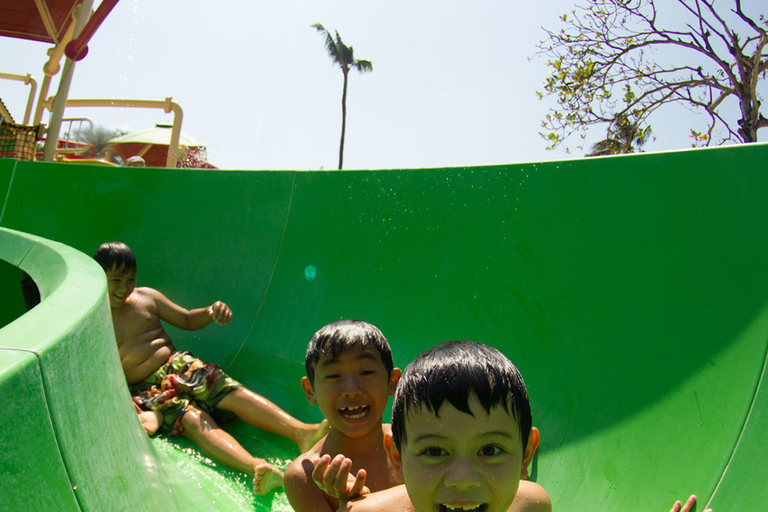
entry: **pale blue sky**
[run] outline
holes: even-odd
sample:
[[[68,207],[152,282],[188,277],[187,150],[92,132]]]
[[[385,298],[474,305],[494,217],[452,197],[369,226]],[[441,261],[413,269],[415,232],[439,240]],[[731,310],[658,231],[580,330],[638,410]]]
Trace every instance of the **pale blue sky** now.
[[[539,134],[541,120],[555,100],[535,97],[548,73],[544,58],[535,57],[535,43],[544,36],[540,26],[557,27],[557,16],[572,9],[573,0],[550,0],[539,4],[506,0],[436,0],[375,2],[355,0],[209,1],[193,0],[121,0],[91,41],[89,55],[76,66],[70,98],[133,98],[161,100],[170,95],[184,108],[183,131],[208,145],[209,161],[223,169],[336,169],[341,119],[342,74],[325,53],[322,36],[309,26],[317,21],[330,30],[338,29],[345,43],[353,45],[356,57],[373,61],[374,71],[366,74],[350,74],[345,169],[414,168],[512,163],[579,157],[585,152],[576,148],[570,157],[561,150],[547,152]],[[40,82],[49,45],[0,37],[1,72],[31,74]],[[172,120],[170,115],[155,110],[69,108],[65,117],[90,117],[95,123],[135,131]],[[681,109],[658,118],[652,125],[658,139],[645,149],[655,151],[689,147],[689,131],[697,119]],[[17,119],[22,118],[28,88],[20,83],[0,80],[0,96]],[[602,139],[603,130],[594,130],[590,140]]]

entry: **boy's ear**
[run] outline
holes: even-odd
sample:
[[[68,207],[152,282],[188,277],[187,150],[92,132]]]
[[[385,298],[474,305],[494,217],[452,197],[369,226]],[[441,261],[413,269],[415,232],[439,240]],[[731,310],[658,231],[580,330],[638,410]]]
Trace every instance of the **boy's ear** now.
[[[394,475],[397,482],[402,484],[404,481],[402,470],[401,459],[400,453],[395,445],[391,432],[386,432],[384,435],[384,445],[388,455],[394,467],[395,471]]]
[[[394,396],[397,384],[402,374],[402,372],[400,368],[395,367],[390,374],[389,391],[389,395]]]
[[[316,399],[312,385],[307,376],[301,378],[301,385],[307,399],[309,403],[313,405],[317,404],[317,399]]]
[[[529,477],[528,468],[535,454],[540,442],[540,435],[539,431],[536,427],[532,427],[528,439],[523,458],[520,479],[525,480]]]

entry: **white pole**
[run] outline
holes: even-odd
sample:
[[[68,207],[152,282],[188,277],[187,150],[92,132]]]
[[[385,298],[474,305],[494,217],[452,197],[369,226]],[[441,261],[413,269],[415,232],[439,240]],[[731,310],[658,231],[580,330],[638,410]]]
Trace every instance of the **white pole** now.
[[[75,66],[75,61],[67,59],[64,66],[57,93],[52,107],[47,130],[46,141],[43,153],[43,161],[53,161],[57,147],[63,114],[65,108]],[[83,0],[78,10],[74,34],[79,35],[89,18],[89,14],[92,8],[93,0]]]
[[[168,97],[164,100],[111,99],[68,99],[64,104],[68,107],[110,107],[133,108],[161,108],[167,113],[173,112],[174,117],[171,134],[171,138],[166,163],[166,167],[171,168],[176,168],[176,157],[178,150],[180,140],[183,117],[183,111],[180,105],[172,101],[172,97]],[[51,109],[56,105],[56,100],[50,98],[42,103],[43,107]]]
[[[29,122],[37,86],[36,80],[29,73],[25,76],[0,72],[0,79],[14,80],[23,82],[31,87],[24,119],[20,124],[27,125]]]

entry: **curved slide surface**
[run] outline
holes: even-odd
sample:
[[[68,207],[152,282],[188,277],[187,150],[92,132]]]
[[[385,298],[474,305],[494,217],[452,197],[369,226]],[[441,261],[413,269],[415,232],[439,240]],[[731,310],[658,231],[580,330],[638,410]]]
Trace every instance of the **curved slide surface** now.
[[[155,287],[180,304],[194,308],[221,298],[233,308],[230,325],[189,333],[168,329],[178,346],[220,365],[238,379],[304,420],[319,420],[319,411],[306,403],[299,385],[306,342],[319,327],[338,318],[360,318],[378,325],[391,341],[397,365],[404,366],[419,352],[446,339],[475,339],[498,347],[519,366],[526,380],[542,442],[532,476],[548,490],[557,510],[663,511],[693,492],[717,511],[761,509],[768,500],[766,449],[768,402],[764,380],[768,342],[768,183],[768,145],[759,145],[555,162],[467,168],[366,171],[205,171],[113,168],[0,160],[0,233],[0,392],[12,406],[1,415],[0,473],[4,480],[1,510],[35,509],[53,499],[57,510],[184,509],[187,494],[220,510],[289,510],[282,494],[254,499],[238,477],[213,466],[184,442],[146,439],[132,411],[119,369],[100,268],[88,258],[100,242],[117,239],[128,243],[138,255],[138,284]],[[297,454],[289,444],[236,423],[229,427],[249,449],[284,460]],[[26,271],[41,288],[43,302],[26,315],[19,280]],[[168,464],[181,476],[168,477]]]

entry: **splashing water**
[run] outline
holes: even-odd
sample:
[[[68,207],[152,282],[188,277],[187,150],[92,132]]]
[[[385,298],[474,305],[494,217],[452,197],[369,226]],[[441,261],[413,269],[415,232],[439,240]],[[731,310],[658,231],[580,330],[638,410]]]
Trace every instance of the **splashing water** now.
[[[164,493],[179,510],[198,510],[205,504],[220,512],[240,512],[244,510],[259,512],[293,512],[282,488],[265,496],[256,496],[252,490],[252,481],[249,476],[215,462],[207,457],[187,439],[159,436],[151,439],[155,457],[153,461],[148,461],[147,470],[158,474],[158,492]],[[292,458],[298,455],[298,450],[291,442],[280,437],[258,431],[238,421],[234,426],[227,425],[227,430],[233,434],[249,452],[266,460],[282,470],[286,468]]]

